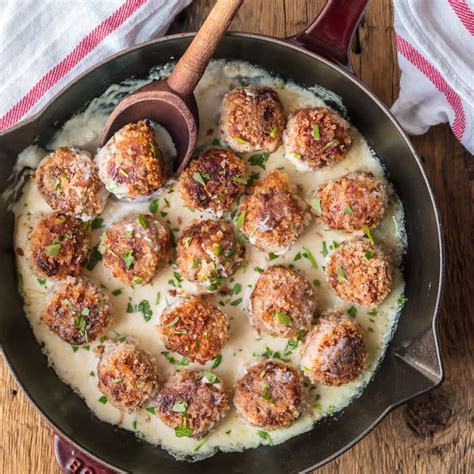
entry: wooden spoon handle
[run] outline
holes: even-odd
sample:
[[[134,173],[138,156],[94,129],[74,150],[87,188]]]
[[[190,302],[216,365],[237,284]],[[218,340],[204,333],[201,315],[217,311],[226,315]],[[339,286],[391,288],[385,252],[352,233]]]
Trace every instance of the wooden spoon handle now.
[[[202,76],[222,37],[229,27],[234,17],[244,0],[218,0],[206,19],[190,45],[178,62],[167,82],[169,87],[181,96],[187,96],[191,94]]]

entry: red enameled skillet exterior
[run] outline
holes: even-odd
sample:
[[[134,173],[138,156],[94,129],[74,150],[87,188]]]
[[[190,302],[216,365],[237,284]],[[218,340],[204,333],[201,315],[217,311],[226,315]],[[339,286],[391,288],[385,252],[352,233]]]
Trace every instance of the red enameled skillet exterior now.
[[[382,364],[362,395],[338,415],[319,422],[312,431],[297,436],[278,446],[253,449],[238,453],[220,453],[197,464],[176,461],[163,450],[138,441],[133,434],[99,421],[88,409],[81,399],[55,375],[35,340],[24,314],[17,286],[14,252],[12,247],[13,217],[4,203],[0,203],[0,331],[0,341],[5,358],[12,372],[32,402],[66,443],[57,438],[55,444],[58,461],[69,472],[113,472],[108,469],[138,473],[194,473],[197,468],[209,474],[226,472],[263,472],[282,473],[308,471],[324,464],[351,447],[379,423],[390,410],[411,398],[433,388],[443,381],[443,372],[439,348],[437,320],[443,280],[443,248],[441,228],[433,196],[421,164],[409,140],[385,107],[369,90],[352,75],[347,52],[354,32],[368,0],[330,0],[321,14],[304,32],[284,41],[259,35],[235,33],[225,37],[216,54],[216,58],[244,60],[306,86],[318,84],[341,96],[349,118],[366,138],[381,160],[404,205],[409,247],[404,262],[407,302]],[[133,76],[145,76],[151,67],[181,56],[194,34],[185,34],[166,37],[125,51],[98,65],[77,79],[58,95],[39,113],[0,135],[0,193],[6,188],[18,153],[35,140],[44,146],[63,123],[86,103],[103,92],[109,85]]]

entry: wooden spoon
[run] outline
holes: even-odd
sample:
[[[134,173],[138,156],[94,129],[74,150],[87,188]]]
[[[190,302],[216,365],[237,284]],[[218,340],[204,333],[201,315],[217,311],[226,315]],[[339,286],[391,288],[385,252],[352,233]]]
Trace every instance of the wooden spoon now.
[[[179,175],[186,166],[191,157],[196,145],[199,123],[199,117],[197,105],[193,91],[201,78],[222,37],[228,29],[233,18],[244,0],[218,0],[188,48],[179,60],[170,76],[165,80],[155,81],[142,87],[119,103],[108,119],[100,139],[101,148],[113,134],[127,124],[146,118],[156,121],[166,128],[173,140],[177,150],[177,156],[174,165],[175,175]]]

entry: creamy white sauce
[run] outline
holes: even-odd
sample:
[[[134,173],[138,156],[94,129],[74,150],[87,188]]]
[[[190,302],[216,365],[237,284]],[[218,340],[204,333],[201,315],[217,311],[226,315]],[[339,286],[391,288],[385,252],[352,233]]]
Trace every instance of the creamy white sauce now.
[[[267,442],[257,435],[259,429],[240,419],[233,408],[206,438],[206,442],[196,451],[201,442],[190,438],[177,438],[173,430],[162,423],[159,418],[144,409],[131,414],[100,402],[96,375],[97,358],[92,349],[99,343],[75,350],[40,323],[40,313],[45,298],[54,283],[49,281],[43,286],[31,271],[26,257],[18,257],[17,264],[22,283],[26,314],[37,339],[59,377],[81,396],[90,409],[102,420],[135,432],[139,437],[168,450],[177,457],[199,459],[212,455],[216,450],[231,451],[254,447]],[[221,366],[212,371],[221,378],[230,395],[235,381],[245,373],[246,367],[257,362],[267,347],[284,355],[288,340],[270,336],[260,336],[248,323],[247,307],[251,289],[259,275],[253,268],[264,268],[274,264],[292,264],[312,281],[319,280],[320,284],[316,289],[320,312],[331,307],[346,312],[352,305],[339,299],[326,283],[324,272],[326,257],[322,255],[323,241],[331,248],[333,241],[338,242],[351,238],[325,229],[313,219],[312,223],[288,252],[270,263],[266,254],[247,244],[246,263],[229,282],[231,289],[237,282],[242,285],[242,293],[228,297],[215,295],[210,298],[229,316],[231,327],[230,339],[223,349]],[[173,265],[161,270],[149,285],[132,289],[113,278],[102,262],[91,272],[85,272],[109,293],[114,319],[110,337],[124,336],[154,356],[162,381],[181,367],[169,363],[161,352],[166,350],[156,328],[161,313],[173,300],[168,291],[174,288],[167,282],[173,278]],[[272,443],[277,444],[310,429],[316,421],[347,406],[354,397],[358,396],[374,374],[396,325],[399,310],[397,302],[405,287],[398,267],[394,275],[392,292],[379,308],[377,316],[370,316],[365,308],[357,307],[356,319],[363,329],[369,356],[366,368],[357,381],[338,388],[306,384],[307,410],[291,427],[270,432]],[[311,91],[273,77],[264,71],[244,63],[213,61],[195,90],[201,118],[199,147],[208,146],[217,135],[220,106],[224,94],[230,89],[249,83],[273,87],[278,91],[287,114],[296,108],[326,105]],[[357,130],[352,129],[354,140],[346,159],[334,167],[312,172],[299,172],[284,156],[283,146],[271,155],[264,170],[251,166],[251,171],[263,174],[274,168],[284,167],[293,182],[300,188],[302,197],[308,200],[319,184],[357,170],[370,171],[385,180],[381,165]],[[108,114],[119,98],[145,83],[141,80],[130,80],[122,85],[114,85],[66,123],[47,147],[74,146],[95,153],[99,136]],[[396,263],[400,262],[405,242],[402,207],[392,190],[390,203],[382,223],[373,233],[376,241],[387,249]],[[158,220],[172,228],[177,238],[192,221],[210,216],[185,209],[174,182],[170,182],[159,198]],[[39,212],[52,212],[30,179],[25,185],[22,196],[13,206],[16,217],[15,247],[27,250],[27,230],[33,216]],[[129,212],[148,212],[149,202],[125,203],[110,198],[102,216],[105,227]],[[35,168],[45,152],[33,145],[20,154],[17,169],[27,166]],[[154,314],[147,323],[141,313],[126,313],[127,303],[137,304],[145,298],[150,302]],[[293,259],[304,247],[310,249],[319,264],[316,270],[307,258]],[[170,69],[168,65],[154,70],[150,77],[156,79],[168,74]],[[195,285],[183,281],[183,289],[190,292],[201,292]],[[298,366],[299,354],[296,350],[285,357]],[[93,231],[93,244],[97,244],[103,229]],[[113,296],[112,291],[122,289],[120,296]],[[236,306],[229,304],[241,299]],[[198,363],[189,365],[202,368]],[[209,371],[211,362],[205,366]],[[173,354],[180,361],[181,356]]]

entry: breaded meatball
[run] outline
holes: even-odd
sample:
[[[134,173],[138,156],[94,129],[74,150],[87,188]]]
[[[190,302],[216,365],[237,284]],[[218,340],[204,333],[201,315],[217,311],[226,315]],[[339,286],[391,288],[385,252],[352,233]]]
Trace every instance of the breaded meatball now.
[[[391,291],[392,275],[392,266],[390,260],[378,246],[373,246],[367,239],[358,239],[344,244],[330,254],[326,268],[326,274],[328,282],[338,296],[344,300],[372,308],[381,304]]]
[[[136,123],[128,124],[115,133],[97,155],[99,170],[99,176],[109,191],[120,199],[129,200],[145,199],[157,192],[165,183],[167,176],[163,155],[155,139],[154,129],[148,120],[142,120]]]
[[[131,214],[113,223],[105,232],[102,237],[99,249],[103,256],[104,263],[112,272],[115,277],[127,284],[139,285],[149,283],[160,266],[166,261],[170,245],[170,241],[168,233],[164,226],[150,215],[138,214]]]
[[[220,125],[221,138],[234,150],[238,152],[266,151],[273,152],[280,146],[285,125],[285,116],[282,104],[276,91],[270,88],[249,86],[244,88],[231,90],[225,97],[223,101]]]
[[[191,437],[199,439],[205,436],[223,417],[229,406],[228,398],[220,380],[212,373],[195,370],[186,370],[177,373],[168,379],[156,398],[156,413],[165,424],[175,429],[176,437]]]
[[[216,307],[205,302],[197,296],[190,296],[180,300],[174,305],[165,310],[161,316],[159,326],[166,348],[187,357],[191,361],[203,364],[216,358],[229,338],[229,322],[227,316]]]
[[[54,210],[86,220],[91,219],[101,213],[105,206],[108,193],[99,178],[97,167],[88,152],[73,148],[62,147],[47,155],[40,163],[34,175],[39,191],[50,207]]]
[[[319,208],[316,212],[325,225],[331,229],[350,232],[359,231],[365,227],[374,228],[379,224],[383,217],[388,201],[385,183],[369,172],[353,172],[335,180],[330,181],[320,186],[315,195],[315,199],[319,200]]]
[[[108,296],[102,292],[96,284],[84,277],[67,277],[62,281],[57,283],[54,287],[41,314],[41,320],[49,329],[71,345],[80,345],[94,341],[109,328],[112,319]]]
[[[285,156],[301,171],[313,171],[323,167],[333,165],[344,159],[352,141],[350,133],[350,128],[347,122],[335,112],[326,108],[316,107],[296,110],[290,115],[284,136]]]
[[[361,329],[357,322],[335,310],[324,312],[316,322],[314,329],[307,336],[300,350],[301,354],[301,366],[305,373],[312,382],[332,386],[339,386],[351,382],[358,378],[364,367],[367,357],[367,352],[365,348],[364,337]]]
[[[85,223],[74,217],[58,213],[38,216],[30,229],[28,237],[29,259],[35,273],[46,278],[59,280],[64,278],[68,275],[74,276],[79,274],[88,260],[90,249],[90,234]]]
[[[296,337],[302,331],[306,333],[310,328],[317,305],[316,298],[311,283],[303,276],[295,271],[283,266],[277,265],[269,268],[261,274],[255,285],[250,298],[250,321],[257,330],[274,336],[285,337]]]
[[[236,382],[234,402],[238,412],[251,424],[270,430],[288,427],[303,413],[303,390],[301,378],[297,370],[291,366],[275,360],[268,360],[249,367],[245,375]]]
[[[243,260],[246,247],[238,243],[231,223],[224,221],[204,220],[189,227],[184,231],[177,244],[177,257],[176,264],[182,276],[188,280],[207,287],[211,292],[215,290],[223,283],[224,279],[233,275]]]
[[[139,410],[145,406],[158,393],[159,374],[150,357],[130,342],[107,342],[106,344],[98,347],[99,359],[97,368],[98,388],[107,398],[114,407],[127,410],[131,412]]]
[[[244,192],[247,181],[247,174],[245,162],[231,151],[223,148],[211,148],[192,161],[181,175],[179,185],[182,198],[186,207],[202,210],[206,210],[216,213],[229,210],[236,198]]]
[[[291,190],[287,174],[278,170],[273,170],[252,188],[249,195],[245,197],[242,203],[238,220],[242,221],[240,228],[241,232],[249,239],[250,243],[263,251],[281,254],[288,250],[309,224],[311,220],[311,214],[308,210],[308,206]]]

